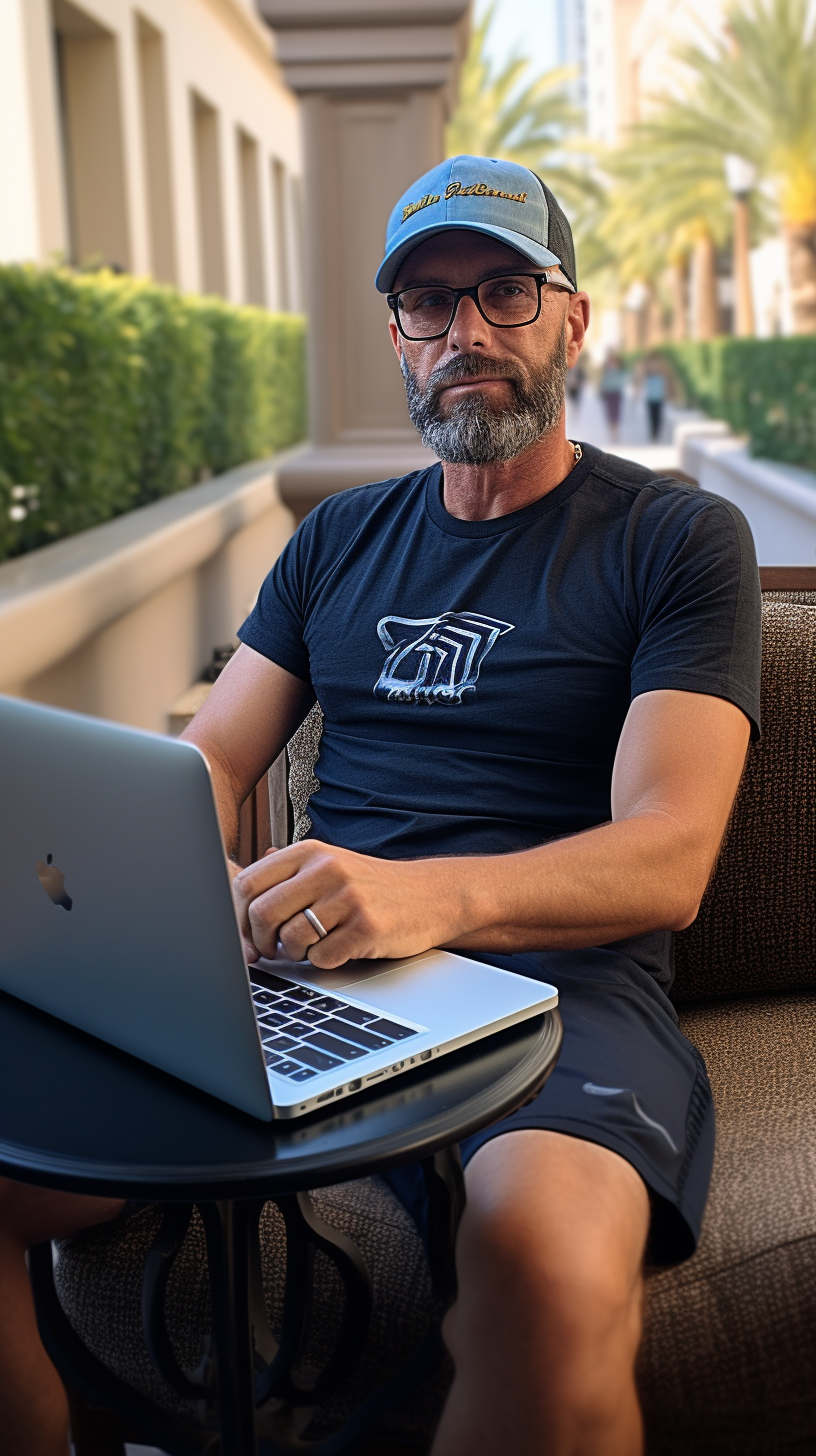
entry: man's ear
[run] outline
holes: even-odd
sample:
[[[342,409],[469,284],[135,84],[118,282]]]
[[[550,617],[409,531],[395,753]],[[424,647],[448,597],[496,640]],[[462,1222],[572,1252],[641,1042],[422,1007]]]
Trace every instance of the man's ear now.
[[[394,348],[398,358],[401,363],[402,357],[402,341],[401,336],[392,315],[389,321],[389,330]]]
[[[584,291],[569,295],[566,318],[567,348],[567,361],[569,368],[574,365],[584,345],[590,318],[590,299]]]

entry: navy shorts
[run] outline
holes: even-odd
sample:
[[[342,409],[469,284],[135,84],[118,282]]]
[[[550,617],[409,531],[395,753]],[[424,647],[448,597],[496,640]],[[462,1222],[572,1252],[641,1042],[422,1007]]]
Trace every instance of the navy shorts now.
[[[505,956],[478,955],[478,959],[551,982],[557,989],[565,1033],[559,1060],[544,1088],[531,1103],[492,1126],[462,1141],[463,1164],[486,1142],[511,1130],[540,1128],[579,1137],[603,1145],[625,1158],[641,1175],[650,1193],[652,1212],[648,1257],[654,1263],[671,1264],[691,1256],[696,1246],[709,1185],[714,1150],[714,1109],[704,1059],[680,1031],[675,1010],[649,971],[618,950],[607,948]],[[420,1164],[410,1164],[381,1175],[411,1213],[424,1235],[427,1224],[424,1182]]]

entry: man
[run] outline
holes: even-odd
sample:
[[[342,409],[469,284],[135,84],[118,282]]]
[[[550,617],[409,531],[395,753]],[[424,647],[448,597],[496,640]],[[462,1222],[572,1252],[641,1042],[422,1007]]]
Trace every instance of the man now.
[[[283,948],[326,969],[353,957],[404,956],[436,945],[459,949],[558,985],[566,1030],[561,1059],[544,1091],[530,1106],[463,1144],[468,1199],[457,1247],[460,1295],[445,1327],[457,1374],[432,1450],[438,1456],[502,1449],[520,1456],[634,1456],[643,1446],[634,1376],[645,1251],[668,1263],[693,1252],[705,1200],[714,1137],[711,1099],[703,1061],[680,1033],[670,1004],[671,934],[693,920],[717,854],[758,714],[759,594],[749,531],[733,507],[565,438],[564,379],[584,343],[589,299],[577,289],[570,228],[550,192],[524,167],[462,156],[422,177],[393,210],[377,287],[388,295],[392,334],[414,422],[443,465],[332,497],[309,516],[267,579],[232,661],[186,734],[209,758],[227,846],[236,845],[238,807],[317,697],[325,714],[310,837],[232,875],[248,959]],[[5,1185],[6,1268],[14,1271],[19,1335],[0,1331],[0,1350],[18,1385],[6,1402],[25,1456],[62,1451],[57,1396],[35,1343],[20,1273],[24,1243],[117,1214],[119,1206]],[[51,1401],[50,1425],[25,1425],[22,1391],[33,1403],[35,1374]],[[421,1224],[421,1185],[410,1168],[388,1178]]]

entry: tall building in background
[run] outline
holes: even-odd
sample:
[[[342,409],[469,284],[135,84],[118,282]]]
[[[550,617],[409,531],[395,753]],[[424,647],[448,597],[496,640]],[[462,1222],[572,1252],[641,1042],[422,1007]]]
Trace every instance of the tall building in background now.
[[[639,112],[638,95],[639,77],[632,50],[632,36],[645,8],[650,5],[650,0],[577,0],[583,12],[586,40],[586,66],[587,126],[590,137],[611,146],[616,145],[623,129],[637,119]],[[671,0],[660,0],[666,12],[672,9]]]
[[[563,0],[560,13],[579,15],[582,26],[587,124],[590,136],[611,146],[617,145],[626,128],[642,118],[683,83],[684,68],[676,53],[686,45],[702,42],[722,27],[726,0],[573,0]]]
[[[584,0],[556,0],[557,65],[574,68],[575,76],[570,87],[571,96],[575,104],[585,116],[587,104],[586,63],[586,21]]]
[[[613,18],[614,0],[577,0],[583,12],[585,36],[585,84],[587,131],[593,140],[612,144],[616,130],[616,91],[613,58],[614,54],[614,23]]]

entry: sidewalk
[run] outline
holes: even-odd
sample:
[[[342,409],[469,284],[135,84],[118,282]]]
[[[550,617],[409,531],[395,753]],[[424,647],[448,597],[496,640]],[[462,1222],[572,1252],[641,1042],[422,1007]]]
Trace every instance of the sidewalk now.
[[[611,444],[608,426],[600,398],[594,387],[585,386],[580,404],[576,409],[568,400],[567,411],[567,432],[569,437],[593,444],[611,453],[630,459],[659,473],[664,473],[680,467],[679,453],[668,436],[667,422],[665,416],[661,440],[655,444],[649,444],[646,407],[641,397],[626,391],[623,402],[618,442]]]

